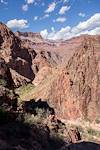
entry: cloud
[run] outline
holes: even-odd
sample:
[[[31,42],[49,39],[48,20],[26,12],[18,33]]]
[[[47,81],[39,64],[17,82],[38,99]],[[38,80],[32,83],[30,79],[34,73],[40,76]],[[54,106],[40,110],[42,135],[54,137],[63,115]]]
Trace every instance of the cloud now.
[[[33,20],[35,21],[38,20],[42,20],[48,18],[49,18],[50,15],[49,14],[45,14],[45,15],[40,17],[36,16],[35,15]]]
[[[26,3],[28,4],[32,4],[36,1],[34,0],[26,0]]]
[[[67,6],[62,6],[59,12],[60,15],[66,14],[64,13],[69,10],[71,7],[66,5]]]
[[[55,32],[55,31],[54,27],[51,27],[51,31]]]
[[[57,32],[52,28],[50,33],[48,33],[47,29],[44,29],[44,30],[40,32],[41,36],[45,39],[56,40],[64,39],[64,37],[68,35],[69,36],[67,33],[69,32],[71,28],[69,27],[71,26],[68,26],[64,28],[60,28],[62,29]],[[65,33],[66,33],[66,34],[65,35]]]
[[[39,0],[25,0],[25,4],[22,5],[22,10],[24,11],[28,11],[29,5],[34,4],[35,5],[39,4],[37,3],[41,1]]]
[[[43,15],[45,16],[40,17],[40,20],[42,20],[46,18],[49,18],[50,15],[48,14]]]
[[[78,36],[82,34],[86,34],[93,35],[100,34],[100,13],[97,13],[95,14],[87,20],[79,23],[75,26],[74,27],[66,26],[65,28],[61,28],[59,31],[51,30],[51,32],[48,32],[47,29],[44,30],[40,32],[41,36],[44,38],[52,40],[57,40],[64,39],[62,40],[70,39],[70,38]]]
[[[33,18],[34,21],[38,20],[38,16],[34,16],[34,20]]]
[[[58,22],[62,23],[66,21],[66,18],[64,17],[58,17],[57,19],[52,22]]]
[[[44,29],[44,30],[40,32],[41,36],[45,39],[49,38],[48,37],[48,33],[47,29]]]
[[[3,1],[5,0],[0,0],[1,3],[7,5],[9,3],[5,1]]]
[[[10,19],[7,23],[7,26],[10,28],[18,29],[16,28],[20,29],[23,29],[28,27],[28,21],[23,19],[19,20],[15,19],[11,20]]]
[[[54,11],[56,6],[56,3],[54,2],[52,2],[45,11],[45,13],[50,13]]]
[[[98,27],[94,29],[90,31],[89,31],[91,35],[100,35],[100,27]],[[88,34],[88,33],[87,32],[87,34]]]
[[[81,11],[78,15],[81,17],[85,17],[85,13],[81,13]]]
[[[29,5],[25,4],[23,5],[22,6],[22,10],[24,11],[28,11],[28,6]]]
[[[77,33],[78,33],[85,30],[90,30],[96,27],[100,26],[100,13],[97,13],[91,17],[86,21],[81,22],[76,26],[72,28],[72,32]]]
[[[42,17],[45,18],[47,18],[51,15],[47,14],[46,14]]]
[[[64,3],[69,2],[69,0],[63,0]]]

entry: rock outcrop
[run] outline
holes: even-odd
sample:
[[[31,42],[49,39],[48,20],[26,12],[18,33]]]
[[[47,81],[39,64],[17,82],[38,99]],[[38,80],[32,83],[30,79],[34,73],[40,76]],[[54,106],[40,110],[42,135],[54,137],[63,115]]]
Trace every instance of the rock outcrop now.
[[[37,75],[33,81],[33,82],[36,86],[36,87],[32,92],[31,90],[30,97],[33,98],[38,98],[47,99],[50,105],[54,107],[58,116],[66,120],[67,119],[87,119],[94,121],[99,119],[100,118],[99,113],[100,115],[99,106],[100,108],[99,95],[99,88],[100,90],[99,81],[100,70],[99,68],[100,64],[99,59],[100,55],[99,51],[100,47],[99,43],[100,39],[100,36],[83,36],[85,37],[81,37],[84,39],[81,44],[75,51],[72,57],[68,60],[68,59],[63,63],[57,66],[58,67],[53,67],[50,72],[50,69],[45,68],[38,72]],[[46,77],[45,73],[49,74]],[[27,95],[26,98],[27,100]]]
[[[100,87],[99,83],[100,69],[99,71],[100,60],[99,62],[100,55],[99,51],[100,47],[99,43],[100,37],[91,37],[87,36],[79,49],[74,53],[73,57],[69,60],[67,65],[65,69],[61,72],[60,69],[56,79],[52,81],[51,88],[49,92],[50,94],[47,99],[51,100],[50,101],[57,110],[57,114],[62,116],[66,119],[75,119],[79,118],[84,119],[95,120],[100,118],[100,112],[99,108],[100,106],[100,102],[99,95],[100,95],[99,91]]]
[[[55,108],[57,116],[58,116],[64,119],[88,119],[94,121],[100,118],[100,112],[99,108],[100,106],[99,93],[100,89],[99,82],[100,68],[100,64],[99,60],[100,54],[99,50],[100,48],[100,36],[91,36],[85,35],[78,37],[72,39],[67,41],[52,42],[43,40],[39,34],[33,33],[24,33],[18,32],[15,34],[3,24],[1,22],[0,27],[0,55],[6,62],[10,70],[13,81],[15,86],[19,87],[20,85],[24,85],[28,83],[34,83],[35,87],[30,93],[29,95],[25,93],[25,100],[35,98],[39,99],[39,98],[47,100],[51,106]]]
[[[0,23],[0,55],[6,62],[11,70],[11,72],[14,82],[17,87],[24,84],[31,82],[32,82],[36,75],[42,67],[49,66],[53,66],[57,64],[59,62],[60,58],[56,53],[48,51],[44,51],[44,50],[39,51],[36,49],[35,48],[34,44],[37,45],[36,43],[45,43],[41,36],[37,33],[23,33],[17,32],[15,35],[9,28],[8,30],[7,26],[2,23]],[[39,40],[40,39],[42,40]]]
[[[7,26],[0,22],[0,149],[4,150],[8,149],[9,150],[33,150],[62,150],[89,149],[100,149],[100,145],[98,144],[86,142],[79,142],[81,139],[81,135],[77,127],[73,127],[69,128],[61,120],[65,121],[70,120],[88,120],[92,122],[98,121],[100,124],[100,91],[99,79],[100,73],[100,36],[90,36],[86,35],[78,37],[65,41],[57,41],[55,42],[51,41],[47,41],[42,38],[39,33],[20,33],[22,32],[13,33]]]
[[[21,40],[15,36],[13,32],[9,29],[4,24],[0,23],[0,35],[2,40],[0,42],[0,56],[5,60],[8,65],[8,67],[12,69],[13,70],[15,70],[14,74],[19,81],[15,72],[17,72],[20,76],[21,74],[21,77],[19,82],[20,83],[16,82],[15,81],[17,80],[14,80],[15,84],[16,85],[18,86],[21,85],[20,82],[24,81],[25,79],[27,82],[28,78],[30,80],[34,78],[34,74],[31,68],[31,58],[29,53],[27,49],[23,47],[21,47]],[[26,71],[27,69],[28,71],[28,72]],[[27,77],[27,80],[26,79]]]

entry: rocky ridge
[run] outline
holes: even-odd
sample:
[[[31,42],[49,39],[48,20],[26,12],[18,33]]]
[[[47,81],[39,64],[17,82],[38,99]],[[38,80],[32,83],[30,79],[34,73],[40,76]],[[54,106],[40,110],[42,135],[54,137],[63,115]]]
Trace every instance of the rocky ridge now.
[[[12,88],[8,87],[8,84],[3,84],[3,81],[0,85],[0,96],[0,149],[3,150],[14,150],[12,149],[19,150],[33,150],[31,149],[38,150],[58,150],[69,149],[74,150],[76,146],[76,148],[88,148],[92,150],[94,148],[97,150],[99,150],[100,146],[99,144],[92,143],[88,143],[84,142],[84,143],[80,142],[78,146],[77,142],[81,140],[81,136],[77,128],[73,127],[73,128],[66,127],[64,123],[59,120],[55,115],[55,112],[53,108],[49,106],[47,102],[40,99],[36,101],[37,100],[24,101],[22,102],[22,106],[20,107],[18,103],[18,95],[16,95],[14,89],[13,85],[12,83]],[[6,82],[9,78],[7,76],[7,72],[8,68],[7,65],[3,59],[0,60],[1,64],[0,71],[2,73],[2,77],[6,77],[7,78],[3,78]]]
[[[51,106],[55,108],[57,116],[61,116],[65,119],[77,119],[81,118],[81,119],[85,118],[93,120],[98,120],[100,116],[99,105],[99,87],[100,89],[99,82],[99,69],[100,63],[99,59],[100,55],[99,48],[100,50],[100,36],[90,36],[86,35],[79,37],[77,37],[67,41],[56,42],[52,42],[43,40],[39,34],[33,33],[24,33],[18,32],[15,34],[3,24],[1,22],[0,27],[0,45],[1,49],[0,51],[0,55],[6,62],[10,70],[13,81],[15,86],[24,85],[28,83],[32,83],[36,86],[31,92],[30,90],[30,95],[25,95],[24,100],[35,98],[39,99],[39,98],[47,100]],[[23,37],[27,38],[27,42]]]
[[[2,59],[0,59],[0,149],[5,150],[7,149],[12,150],[12,149],[21,150],[25,149],[26,150],[33,150],[31,149],[38,150],[52,150],[59,149],[66,144],[73,143],[74,143],[81,139],[78,129],[73,128],[73,129],[66,128],[65,124],[56,118],[54,109],[50,107],[46,101],[43,102],[40,98],[37,102],[35,99],[28,101],[23,101],[19,106],[18,99],[18,95],[15,93],[14,86],[13,82],[8,73],[9,69],[7,66],[6,62]]]
[[[64,57],[65,64],[64,62],[63,62],[57,65],[57,67],[50,68],[46,67],[41,69],[37,74],[34,80],[33,79],[33,83],[36,87],[31,92],[30,90],[30,95],[28,95],[28,97],[33,98],[40,98],[47,99],[50,105],[51,105],[56,109],[57,115],[62,117],[65,119],[78,119],[78,118],[82,119],[97,120],[100,118],[99,113],[100,115],[99,109],[100,105],[99,100],[99,87],[100,89],[99,82],[99,74],[100,76],[99,67],[100,63],[99,59],[100,55],[99,48],[100,50],[99,40],[100,42],[100,36],[89,36],[85,35],[87,36],[79,37],[75,38],[71,40],[71,42],[75,40],[79,42],[80,41],[81,43],[74,52],[72,57],[69,56],[69,61],[67,57],[66,56],[66,62]],[[70,41],[65,41],[65,43],[70,43]],[[23,98],[27,99],[27,95]],[[66,50],[67,52],[67,48],[66,46]]]
[[[100,36],[93,36],[85,35],[78,37],[65,41],[61,41],[57,42],[49,41],[44,40],[38,33],[20,33],[22,32],[13,33],[7,26],[0,22],[0,94],[0,108],[3,108],[7,115],[11,118],[11,122],[16,126],[17,120],[21,121],[23,127],[26,123],[35,125],[37,121],[42,125],[38,126],[44,131],[45,127],[42,127],[45,121],[45,125],[49,127],[50,133],[60,133],[60,137],[64,131],[65,140],[60,138],[61,146],[67,149],[65,145],[72,143],[77,141],[77,132],[75,128],[70,134],[66,129],[62,127],[63,123],[56,118],[60,118],[60,120],[88,120],[91,122],[100,122],[100,105],[99,92],[100,87],[99,83],[100,67]],[[45,101],[47,106],[55,110],[53,114],[49,113],[48,117],[44,117],[43,121],[38,120],[37,115],[40,119],[43,114],[47,114],[48,111],[44,109],[37,112],[37,108],[40,107],[40,103],[44,106]],[[40,146],[36,149],[49,149],[40,144],[38,142],[37,146]],[[26,147],[21,145],[20,145],[21,149]],[[5,130],[6,126],[5,128],[1,127],[1,130]],[[53,143],[56,147],[56,144],[53,140]],[[14,143],[8,146],[10,146],[14,144],[18,146],[18,145]],[[33,128],[37,129],[37,125]],[[30,146],[32,150],[32,142]],[[45,135],[48,135],[48,130]],[[21,135],[18,133],[19,136],[23,136],[23,134]],[[4,132],[3,135],[7,134]],[[9,111],[11,115],[9,116]],[[36,138],[36,143],[38,140]],[[9,125],[9,122],[6,124]],[[48,120],[50,116],[50,120]],[[19,130],[21,129],[19,126]],[[68,136],[72,133],[72,135]],[[47,143],[51,141],[47,141]]]

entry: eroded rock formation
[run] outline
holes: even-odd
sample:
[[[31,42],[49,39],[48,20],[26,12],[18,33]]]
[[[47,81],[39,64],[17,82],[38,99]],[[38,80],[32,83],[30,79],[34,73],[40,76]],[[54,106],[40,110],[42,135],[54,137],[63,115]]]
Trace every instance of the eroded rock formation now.
[[[92,120],[97,120],[100,116],[100,112],[99,108],[100,106],[99,93],[100,89],[99,82],[100,68],[100,64],[99,60],[100,54],[99,50],[100,48],[100,36],[91,36],[85,35],[71,39],[72,40],[64,41],[54,42],[43,40],[39,34],[33,33],[24,33],[18,32],[15,34],[3,24],[1,22],[0,27],[0,55],[6,62],[10,70],[13,81],[15,86],[19,87],[20,85],[24,85],[28,83],[34,83],[35,87],[30,93],[30,97],[27,93],[24,100],[35,98],[39,99],[39,98],[47,100],[51,106],[55,108],[57,116],[58,116],[64,119],[83,119],[83,118]]]
[[[68,120],[87,119],[91,121],[95,121],[100,119],[100,92],[99,78],[100,72],[100,36],[90,36],[86,35],[74,38],[70,40],[66,41],[57,41],[55,42],[51,41],[47,41],[42,38],[39,33],[22,33],[20,32],[14,33],[9,29],[4,24],[0,23],[0,149],[4,150],[8,149],[11,150],[15,149],[16,150],[62,150],[91,149],[89,150],[95,149],[100,150],[100,145],[98,144],[86,142],[78,142],[82,139],[78,129],[74,127],[72,128],[67,127],[61,120],[62,119]],[[33,86],[28,86],[28,90],[26,87],[29,83]],[[22,95],[20,94],[22,89]]]

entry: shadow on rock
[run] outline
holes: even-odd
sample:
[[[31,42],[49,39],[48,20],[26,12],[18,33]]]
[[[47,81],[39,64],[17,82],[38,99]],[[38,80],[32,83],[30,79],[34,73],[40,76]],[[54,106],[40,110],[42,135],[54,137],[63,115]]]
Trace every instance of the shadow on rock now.
[[[23,102],[23,110],[28,113],[35,114],[36,114],[35,110],[36,108],[40,109],[44,109],[46,112],[47,110],[50,111],[50,112],[53,116],[55,113],[53,108],[48,105],[47,101],[43,101],[40,99],[37,101],[33,100],[35,99],[29,101]]]
[[[60,150],[100,150],[100,144],[98,144],[91,142],[87,142],[83,141],[83,142],[72,144],[69,146],[67,146],[67,145],[61,148]]]
[[[63,141],[59,140],[61,139],[55,138],[55,139],[50,137],[50,132],[47,126],[44,126],[40,124],[38,125],[33,124],[31,125],[22,121],[17,121],[16,117],[12,112],[11,114],[7,112],[0,112],[0,117],[2,117],[4,121],[0,120],[0,150],[55,150],[62,147],[63,145]]]

